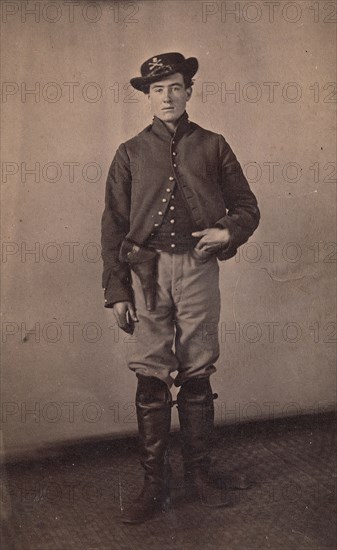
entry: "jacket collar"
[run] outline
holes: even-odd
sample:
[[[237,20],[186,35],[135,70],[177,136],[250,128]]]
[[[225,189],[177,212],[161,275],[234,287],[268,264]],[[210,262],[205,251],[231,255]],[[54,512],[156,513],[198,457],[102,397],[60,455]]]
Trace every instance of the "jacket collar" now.
[[[153,117],[152,130],[155,134],[164,139],[169,141],[173,137],[178,138],[189,131],[191,127],[187,112],[185,110],[179,120],[174,135],[170,132],[165,123],[156,116]]]

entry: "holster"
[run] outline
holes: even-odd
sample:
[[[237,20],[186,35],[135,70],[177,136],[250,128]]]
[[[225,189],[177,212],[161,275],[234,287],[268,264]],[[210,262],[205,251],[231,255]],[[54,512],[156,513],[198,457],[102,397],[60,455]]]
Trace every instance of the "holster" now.
[[[156,300],[157,265],[157,254],[156,250],[139,245],[125,239],[122,243],[119,254],[119,261],[122,262],[128,263],[133,272],[139,277],[144,296],[147,311],[155,310]]]

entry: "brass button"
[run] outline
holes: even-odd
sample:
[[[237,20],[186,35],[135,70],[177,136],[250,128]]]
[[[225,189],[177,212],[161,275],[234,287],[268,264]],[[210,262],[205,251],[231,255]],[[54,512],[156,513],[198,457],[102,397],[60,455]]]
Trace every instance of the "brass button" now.
[[[158,211],[158,215],[161,215],[159,216],[163,215],[163,212],[162,211]]]
[[[171,153],[175,156],[176,156],[176,152]]]
[[[170,176],[168,179],[171,181],[175,180],[174,179],[174,177]]]
[[[174,210],[176,208],[174,206],[170,206],[170,210]]]
[[[164,197],[162,200],[163,203],[166,203],[167,201],[166,197],[165,199]]]
[[[170,188],[166,188],[166,190],[168,193],[172,191],[171,190]]]
[[[171,232],[170,236],[171,234],[171,236],[175,236],[175,232]]]
[[[174,167],[178,166],[174,163],[173,166]]]
[[[171,248],[174,248],[176,245],[175,244],[171,244]]]
[[[155,222],[154,227],[159,227],[159,225],[160,224],[156,223]]]
[[[171,224],[174,224],[175,222],[174,218],[173,220],[172,218],[170,221]]]

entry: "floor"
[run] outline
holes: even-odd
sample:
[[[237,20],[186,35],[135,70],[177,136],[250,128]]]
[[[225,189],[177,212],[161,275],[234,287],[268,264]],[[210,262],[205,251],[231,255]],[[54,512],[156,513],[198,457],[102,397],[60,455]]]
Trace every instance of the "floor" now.
[[[8,464],[2,471],[2,549],[11,550],[196,550],[255,550],[259,549],[286,550],[335,550],[337,542],[335,496],[336,466],[336,417],[331,414],[310,417],[303,417],[227,427],[217,430],[213,455],[228,471],[246,472],[254,483],[248,491],[230,491],[231,505],[224,508],[206,508],[194,502],[186,502],[182,490],[182,475],[178,436],[174,435],[171,442],[170,459],[174,474],[171,507],[145,524],[129,526],[120,522],[121,509],[141,487],[142,472],[138,462],[135,439],[72,446],[59,456],[38,461]]]

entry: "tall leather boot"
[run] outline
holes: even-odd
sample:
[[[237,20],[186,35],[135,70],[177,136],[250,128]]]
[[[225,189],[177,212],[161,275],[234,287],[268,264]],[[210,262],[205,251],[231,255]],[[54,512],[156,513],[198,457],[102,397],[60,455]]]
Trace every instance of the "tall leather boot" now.
[[[126,523],[141,523],[153,517],[163,506],[167,498],[168,485],[166,477],[167,463],[166,459],[171,421],[172,398],[166,383],[157,378],[138,375],[138,383],[136,397],[136,406],[141,453],[141,463],[145,471],[144,485],[140,494],[124,512],[122,519]]]
[[[182,453],[184,464],[185,490],[188,499],[196,499],[206,506],[215,507],[227,506],[229,502],[226,492],[216,493],[208,485],[211,462],[210,453],[214,427],[214,398],[209,378],[196,378],[184,382],[178,394],[177,399],[182,445]]]

